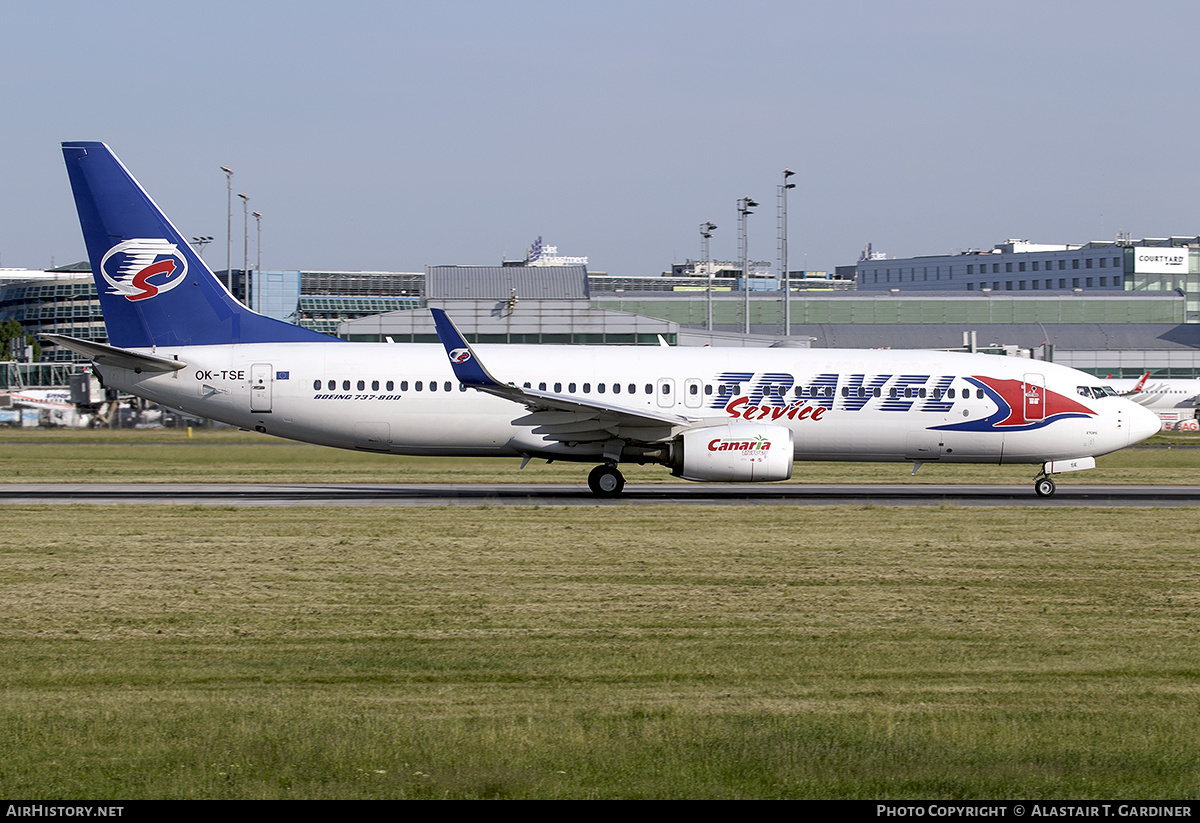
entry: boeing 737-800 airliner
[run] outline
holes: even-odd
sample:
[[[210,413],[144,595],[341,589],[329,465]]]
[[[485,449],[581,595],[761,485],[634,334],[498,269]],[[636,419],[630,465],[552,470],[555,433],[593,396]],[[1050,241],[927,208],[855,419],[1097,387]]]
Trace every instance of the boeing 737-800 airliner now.
[[[281,437],[343,448],[406,455],[467,455],[592,462],[589,485],[598,496],[618,495],[624,485],[619,463],[660,463],[676,476],[695,481],[776,481],[790,479],[794,460],[1032,464],[1041,467],[1034,484],[1039,496],[1054,493],[1053,474],[1094,467],[1096,457],[1140,441],[1160,429],[1156,415],[1102,387],[1095,377],[1050,363],[1003,356],[945,352],[469,344],[444,311],[431,308],[441,344],[349,343],[251,312],[232,297],[109,149],[100,142],[65,143],[62,147],[106,323],[107,345],[53,334],[45,337],[90,358],[104,385],[191,413]]]

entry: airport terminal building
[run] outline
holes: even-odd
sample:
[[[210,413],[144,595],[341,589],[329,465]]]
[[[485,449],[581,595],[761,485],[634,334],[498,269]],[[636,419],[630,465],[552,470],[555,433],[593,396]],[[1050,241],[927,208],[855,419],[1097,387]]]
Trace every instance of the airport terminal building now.
[[[1099,374],[1134,375],[1151,368],[1161,377],[1200,377],[1200,238],[1173,238],[1076,245],[1041,245],[1011,240],[985,252],[889,259],[874,256],[839,269],[840,280],[795,280],[786,294],[774,278],[754,277],[748,293],[729,271],[711,280],[677,273],[654,277],[617,277],[589,271],[578,261],[505,262],[502,266],[433,266],[422,272],[368,272],[232,271],[233,294],[259,312],[335,336],[361,341],[434,342],[437,338],[426,306],[446,308],[472,342],[649,345],[795,346],[817,348],[975,348],[1047,359]],[[0,320],[15,319],[31,334],[51,332],[105,343],[107,338],[89,265],[84,263],[44,272],[0,270]],[[46,345],[43,360],[66,363],[75,359],[71,354]]]
[[[1037,244],[1022,240],[1009,240],[986,251],[973,250],[959,254],[923,256],[899,259],[875,258],[860,260],[856,267],[858,292],[898,291],[905,292],[1074,292],[1078,290],[1113,292],[1177,292],[1186,296],[1185,322],[1200,323],[1200,237],[1169,237],[1080,244]]]

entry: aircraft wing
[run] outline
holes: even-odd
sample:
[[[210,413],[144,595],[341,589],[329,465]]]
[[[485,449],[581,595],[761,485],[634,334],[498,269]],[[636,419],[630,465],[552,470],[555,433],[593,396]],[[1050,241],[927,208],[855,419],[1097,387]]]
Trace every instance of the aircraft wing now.
[[[606,440],[614,438],[643,442],[654,442],[670,437],[674,429],[694,426],[705,418],[645,408],[633,408],[520,387],[510,383],[503,383],[492,375],[479,359],[470,345],[442,309],[430,308],[439,338],[445,348],[456,377],[464,385],[523,405],[531,413],[512,422],[517,425],[532,425],[534,433],[544,435],[550,439],[571,442]]]

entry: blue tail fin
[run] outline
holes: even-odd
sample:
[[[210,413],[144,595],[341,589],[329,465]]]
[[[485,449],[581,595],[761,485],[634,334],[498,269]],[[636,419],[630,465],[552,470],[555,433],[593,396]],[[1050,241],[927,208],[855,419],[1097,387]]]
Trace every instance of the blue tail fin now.
[[[327,336],[255,313],[234,299],[107,146],[97,142],[72,142],[62,148],[111,346],[129,348],[137,347],[332,340]]]

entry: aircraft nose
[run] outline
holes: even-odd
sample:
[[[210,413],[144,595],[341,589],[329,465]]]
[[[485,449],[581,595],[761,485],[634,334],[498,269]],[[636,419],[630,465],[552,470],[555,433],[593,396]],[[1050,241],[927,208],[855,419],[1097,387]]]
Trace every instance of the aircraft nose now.
[[[1161,421],[1156,413],[1138,404],[1130,402],[1129,419],[1130,445],[1144,440],[1157,433],[1161,430]]]

